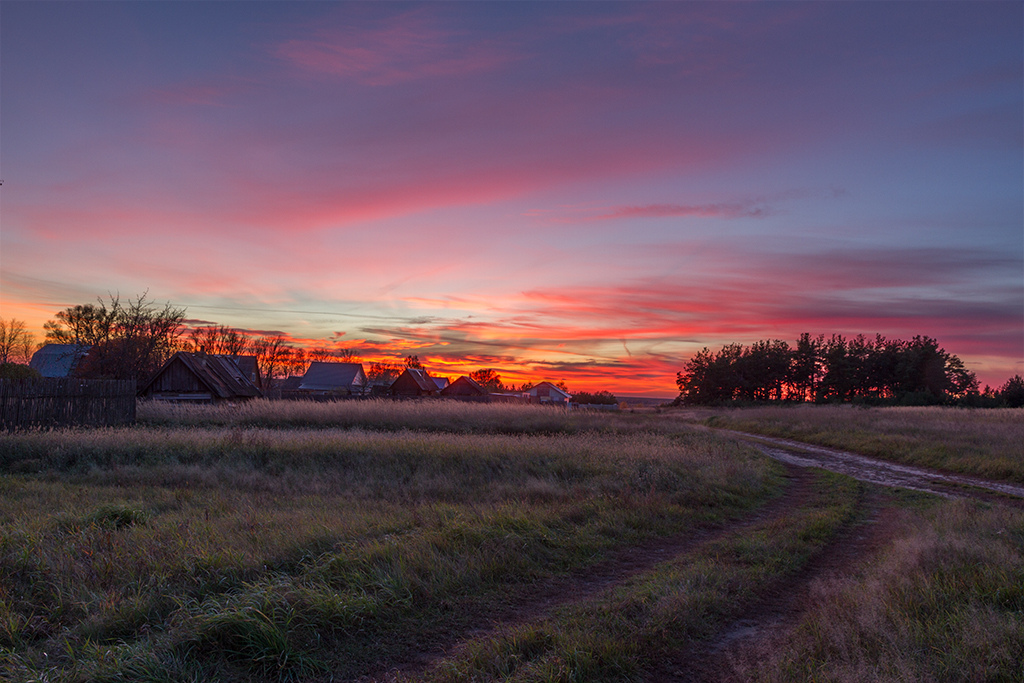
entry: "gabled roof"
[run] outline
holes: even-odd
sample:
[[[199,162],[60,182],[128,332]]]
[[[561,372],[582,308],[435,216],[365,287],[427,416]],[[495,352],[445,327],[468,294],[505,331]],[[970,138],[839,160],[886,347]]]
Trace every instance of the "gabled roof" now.
[[[184,352],[178,352],[167,361],[156,374],[139,389],[138,393],[145,393],[173,364],[181,364],[191,372],[201,384],[205,386],[213,396],[223,399],[261,397],[262,393],[239,368],[235,361],[237,357]]]
[[[436,385],[438,390],[441,390],[448,386],[451,383],[447,377],[432,377],[432,379]]]
[[[298,387],[298,391],[330,391],[338,389],[350,389],[354,387],[362,387],[366,385],[366,378],[361,363],[345,363],[313,361],[303,377]]]
[[[281,392],[292,392],[297,390],[300,385],[303,378],[300,376],[288,376],[281,385]]]
[[[262,388],[262,383],[258,365],[258,358],[254,355],[239,355],[230,357],[242,373],[247,377],[258,387]]]
[[[539,395],[538,389],[542,387],[548,390],[547,396],[557,396],[563,399],[570,399],[572,395],[549,382],[545,381],[537,384],[527,391],[532,395],[535,396]]]
[[[447,395],[460,396],[473,395],[486,396],[489,392],[473,379],[467,376],[461,376],[441,391],[441,395]]]
[[[402,375],[408,376],[419,389],[426,392],[438,392],[438,387],[429,375],[426,370],[414,368],[406,368]],[[396,379],[396,383],[400,380]]]
[[[37,370],[44,378],[61,378],[70,377],[81,359],[86,355],[90,347],[85,345],[69,344],[47,344],[35,352],[30,359],[30,368]]]

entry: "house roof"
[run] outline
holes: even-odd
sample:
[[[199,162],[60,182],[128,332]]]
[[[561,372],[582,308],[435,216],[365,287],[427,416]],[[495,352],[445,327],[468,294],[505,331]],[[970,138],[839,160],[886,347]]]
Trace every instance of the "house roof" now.
[[[452,395],[456,396],[477,395],[486,396],[489,392],[481,386],[478,382],[467,376],[461,376],[441,391],[441,395]]]
[[[262,383],[258,365],[258,358],[254,355],[239,355],[231,357],[241,372],[258,386]]]
[[[58,378],[69,377],[79,362],[87,353],[90,347],[85,345],[69,344],[47,344],[35,352],[30,360],[30,367],[38,371],[45,378]]]
[[[342,388],[361,387],[366,385],[366,378],[361,363],[344,363],[313,361],[303,377],[297,389],[301,391],[329,391]]]
[[[300,376],[288,376],[281,385],[281,391],[286,392],[297,391],[303,378]]]
[[[221,355],[211,355],[200,353],[178,352],[167,361],[155,375],[140,388],[138,393],[143,394],[170,367],[176,363],[183,364],[215,397],[223,399],[257,397],[262,396],[262,392],[252,383],[239,367],[236,361],[237,357]]]
[[[438,392],[438,387],[433,378],[430,377],[426,370],[414,368],[407,368],[402,374],[409,377],[418,386],[420,390],[428,392]],[[396,383],[399,381],[396,378]]]
[[[527,391],[532,395],[535,396],[539,395],[538,389],[543,387],[548,389],[548,396],[552,396],[554,395],[562,397],[563,399],[567,399],[571,398],[571,394],[563,390],[550,382],[546,381],[539,383]]]
[[[450,383],[449,379],[445,377],[433,377],[431,378],[436,385],[438,390],[441,390],[448,386]]]

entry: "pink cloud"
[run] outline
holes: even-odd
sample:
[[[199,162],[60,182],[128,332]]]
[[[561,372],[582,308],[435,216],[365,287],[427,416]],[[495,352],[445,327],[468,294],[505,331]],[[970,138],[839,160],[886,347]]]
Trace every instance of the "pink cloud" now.
[[[314,29],[311,36],[282,41],[273,51],[275,55],[296,67],[308,72],[352,79],[374,86],[386,86],[425,77],[457,76],[492,70],[514,58],[494,40],[482,41],[446,25],[427,7],[399,15],[356,25],[340,21],[339,25]]]

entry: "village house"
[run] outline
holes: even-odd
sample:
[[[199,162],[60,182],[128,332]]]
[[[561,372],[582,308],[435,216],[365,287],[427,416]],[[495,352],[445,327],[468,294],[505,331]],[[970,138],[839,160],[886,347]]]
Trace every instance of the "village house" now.
[[[167,361],[154,376],[141,386],[137,393],[139,397],[165,401],[211,403],[244,401],[264,395],[259,387],[261,383],[255,357],[218,355],[200,353],[178,352]]]
[[[288,378],[282,390],[282,395],[287,398],[322,398],[362,396],[368,392],[368,380],[360,363],[327,362],[313,361],[302,377]]]
[[[45,378],[65,378],[72,377],[81,360],[88,354],[90,346],[75,344],[46,344],[34,353],[30,360],[30,367],[38,372]]]
[[[538,384],[525,392],[528,402],[533,403],[569,406],[572,396],[567,392],[553,384],[545,381]]]
[[[488,391],[473,379],[467,376],[461,376],[446,387],[440,392],[440,396],[457,400],[486,402],[488,399]]]
[[[404,372],[393,382],[390,388],[390,395],[398,397],[419,397],[434,396],[438,394],[438,386],[425,370],[414,368],[406,368]]]

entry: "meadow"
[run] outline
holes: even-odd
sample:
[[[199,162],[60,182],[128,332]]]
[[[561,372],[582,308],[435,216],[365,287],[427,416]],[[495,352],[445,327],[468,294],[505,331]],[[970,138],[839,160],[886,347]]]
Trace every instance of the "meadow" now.
[[[367,401],[331,404],[257,402],[237,407],[141,405],[137,426],[113,429],[32,431],[0,435],[0,678],[13,681],[251,681],[403,680],[628,681],[659,680],[659,666],[712,638],[781,581],[796,574],[833,539],[863,522],[865,486],[841,476],[815,472],[804,494],[777,511],[792,486],[783,468],[745,445],[688,424],[693,417],[669,411],[579,413],[529,406]],[[871,672],[912,679],[1015,680],[1024,648],[1024,514],[1014,509],[891,493],[901,512],[900,543],[886,548],[865,574],[815,587],[815,609],[754,668],[737,659],[733,674],[751,680],[869,680]],[[577,586],[613,558],[655,545],[693,543],[578,599],[553,599],[524,616],[515,607],[531,603],[544,586]]]

